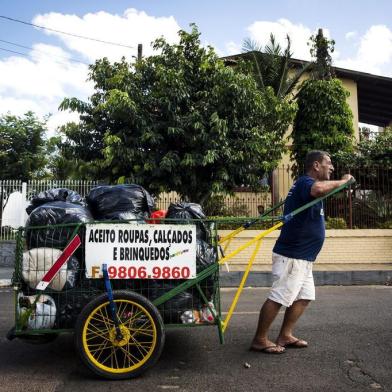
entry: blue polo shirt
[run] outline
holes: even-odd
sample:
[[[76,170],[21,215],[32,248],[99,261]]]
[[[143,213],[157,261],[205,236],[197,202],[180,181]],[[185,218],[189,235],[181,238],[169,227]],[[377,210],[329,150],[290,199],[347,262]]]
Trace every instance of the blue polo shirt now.
[[[273,252],[291,258],[307,260],[311,262],[315,260],[322,247],[325,237],[325,227],[323,205],[322,200],[316,204],[296,215],[289,221],[283,225],[278,239],[274,247]],[[299,178],[293,185],[288,194],[284,207],[284,216],[315,199],[311,195],[311,188],[315,180],[309,176],[306,175]]]

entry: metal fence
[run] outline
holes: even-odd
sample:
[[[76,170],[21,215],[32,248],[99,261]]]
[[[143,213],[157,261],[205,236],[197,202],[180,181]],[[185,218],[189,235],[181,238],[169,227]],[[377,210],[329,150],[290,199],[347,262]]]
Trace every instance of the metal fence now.
[[[340,193],[329,199],[325,199],[325,214],[327,221],[327,227],[332,228],[354,228],[367,229],[388,228],[392,229],[392,169],[386,167],[378,166],[350,169],[336,166],[332,179],[340,179],[343,174],[350,173],[355,177],[356,183],[351,187],[350,191]],[[273,205],[286,197],[287,193],[294,181],[293,166],[289,165],[283,165],[275,170],[271,177],[270,184],[272,195]]]
[[[343,192],[324,202],[328,228],[392,228],[392,169],[380,167],[350,170],[357,182],[349,192]],[[243,216],[254,217],[285,198],[293,182],[293,167],[289,165],[282,165],[273,172],[264,183],[264,192],[254,192],[246,187],[236,189],[232,196],[215,195],[203,206],[208,216]],[[14,235],[14,228],[24,225],[27,216],[24,211],[32,198],[39,192],[53,188],[67,188],[75,191],[84,197],[89,193],[90,189],[102,183],[102,181],[70,180],[59,181],[55,180],[22,182],[13,180],[0,180],[0,240],[12,239]],[[181,201],[179,195],[174,192],[161,194],[156,201],[156,209],[167,209],[170,203]],[[335,167],[336,178],[346,171]]]
[[[14,239],[15,235],[15,228],[24,225],[27,218],[25,210],[30,201],[34,196],[43,191],[54,188],[67,188],[75,191],[83,197],[85,197],[93,187],[102,182],[98,181],[78,180],[32,180],[27,182],[23,182],[19,180],[0,180],[0,240],[7,240]]]
[[[203,207],[205,213],[209,216],[224,216],[247,217],[255,217],[268,208],[271,204],[271,192],[268,190],[264,192],[254,192],[248,188],[245,187],[236,189],[232,195],[213,195],[206,203]],[[162,209],[166,210],[171,203],[175,203],[181,201],[181,197],[175,192],[168,193],[163,193],[157,198],[156,205],[157,209]]]
[[[327,217],[334,218],[340,218],[346,223],[348,228],[361,228],[365,229],[378,228],[387,228],[392,229],[392,169],[381,167],[370,167],[359,169],[352,169],[350,172],[355,178],[357,182],[352,188],[351,192],[343,193],[331,199],[326,201],[326,211]],[[340,169],[335,169],[338,174]]]
[[[50,189],[55,188],[67,188],[72,190],[76,192],[84,198],[90,191],[94,187],[104,182],[100,181],[80,180],[32,180],[27,183],[27,199],[30,201],[32,197],[40,192]]]

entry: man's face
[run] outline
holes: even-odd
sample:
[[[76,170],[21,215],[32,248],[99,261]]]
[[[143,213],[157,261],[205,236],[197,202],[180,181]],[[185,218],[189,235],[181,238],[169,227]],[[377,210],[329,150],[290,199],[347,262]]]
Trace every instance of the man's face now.
[[[331,175],[334,170],[330,157],[325,155],[320,163],[316,161],[314,164],[314,167],[317,174],[317,179],[320,181],[329,180]]]

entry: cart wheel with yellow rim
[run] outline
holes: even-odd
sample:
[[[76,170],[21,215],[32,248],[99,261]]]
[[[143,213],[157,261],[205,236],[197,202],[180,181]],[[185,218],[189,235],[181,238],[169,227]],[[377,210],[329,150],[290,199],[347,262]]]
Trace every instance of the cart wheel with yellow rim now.
[[[148,369],[157,361],[162,351],[165,340],[165,334],[163,320],[158,310],[148,299],[141,295],[130,291],[113,291],[113,301],[116,309],[115,320],[113,320],[110,307],[111,302],[108,298],[107,294],[103,294],[91,301],[83,310],[79,316],[75,328],[75,341],[77,349],[84,363],[96,374],[111,379],[124,379],[137,376]]]

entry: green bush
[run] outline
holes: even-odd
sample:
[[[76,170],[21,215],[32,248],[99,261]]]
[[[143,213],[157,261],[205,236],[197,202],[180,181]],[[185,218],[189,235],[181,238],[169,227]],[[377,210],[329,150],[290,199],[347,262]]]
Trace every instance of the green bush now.
[[[385,222],[379,224],[379,228],[382,229],[392,229],[392,220],[389,220]]]
[[[225,206],[224,195],[215,194],[211,195],[203,205],[203,209],[206,215],[211,216],[225,216]]]
[[[348,227],[346,222],[343,218],[339,218],[335,217],[337,218],[327,218],[325,224],[326,222],[326,229],[348,229]]]
[[[237,197],[233,198],[231,205],[227,206],[225,200],[225,196],[220,194],[214,194],[204,203],[203,208],[205,212],[208,216],[235,217],[241,217],[249,215],[249,209],[246,203],[242,201]]]

